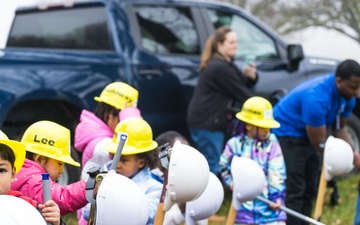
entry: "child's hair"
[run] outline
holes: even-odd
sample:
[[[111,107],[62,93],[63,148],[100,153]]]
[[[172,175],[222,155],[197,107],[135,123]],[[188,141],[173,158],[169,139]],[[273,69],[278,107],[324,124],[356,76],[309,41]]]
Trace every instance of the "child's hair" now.
[[[35,159],[36,155],[40,155],[32,152],[26,151],[26,158],[30,160],[35,161]],[[44,156],[43,157],[45,158],[45,162],[46,162],[50,159],[48,157]]]
[[[158,146],[161,146],[167,143],[169,143],[170,146],[173,146],[176,141],[177,140],[178,140],[183,144],[188,144],[188,142],[186,138],[178,132],[174,131],[170,130],[172,131],[167,131],[163,133],[156,137],[155,141],[158,143]]]
[[[111,114],[118,117],[120,110],[112,106],[102,102],[99,102],[97,108],[95,110],[94,114],[104,122],[106,123],[108,120],[108,115]]]
[[[232,133],[232,137],[237,136],[239,136],[240,141],[243,142],[245,137],[245,135],[247,135],[246,123],[242,121],[238,120],[235,123],[234,128]],[[254,141],[256,148],[263,147],[263,146],[268,144],[269,140],[269,139],[264,140],[260,140],[258,137],[258,134],[256,134],[256,136],[254,139]]]
[[[136,154],[134,155],[138,158],[136,159],[144,159],[144,162],[145,166],[143,167],[150,167],[148,168],[152,169],[156,168],[156,166],[158,162],[158,152],[156,150],[152,150],[152,151],[145,152]],[[113,159],[115,154],[113,153],[109,153],[111,154],[111,158]]]
[[[246,133],[245,123],[239,120],[236,120],[234,123],[234,127],[231,135],[232,137],[235,136],[239,135],[241,138],[242,139]]]
[[[35,153],[27,151],[26,152],[26,158],[32,160],[34,160]]]
[[[154,150],[152,151],[150,151],[142,153],[136,154],[136,157],[139,159],[144,159],[145,167],[149,167],[150,169],[151,170],[155,168],[156,168],[159,159],[158,158],[158,152]]]
[[[13,150],[8,146],[4,144],[0,143],[0,158],[4,160],[9,161],[12,167],[14,167],[15,157]]]

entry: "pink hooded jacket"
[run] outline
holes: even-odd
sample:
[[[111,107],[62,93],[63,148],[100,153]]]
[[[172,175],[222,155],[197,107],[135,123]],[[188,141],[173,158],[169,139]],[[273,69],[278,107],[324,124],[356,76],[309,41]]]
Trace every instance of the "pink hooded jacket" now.
[[[75,133],[75,148],[81,152],[83,152],[82,161],[82,179],[87,179],[86,173],[88,169],[93,166],[102,167],[104,163],[109,161],[110,159],[109,153],[103,150],[103,146],[112,139],[114,134],[106,124],[94,114],[86,110],[83,110],[80,118],[80,122],[76,128]],[[126,108],[121,110],[119,114],[119,119],[122,120],[131,117],[141,117],[140,109],[134,108]],[[77,210],[78,225],[87,225],[88,221],[85,220],[82,215],[82,210]],[[104,161],[104,157],[108,157],[108,159]]]
[[[78,151],[83,152],[82,159],[82,166],[84,166],[88,160],[92,158],[96,144],[100,141],[105,138],[112,138],[114,133],[104,122],[93,113],[87,110],[83,110],[80,117],[80,122],[77,126],[75,131],[74,146]],[[110,156],[109,159],[110,161]]]
[[[42,179],[42,173],[47,173],[38,163],[26,158],[23,166],[16,176],[15,181],[12,183],[11,188],[12,190],[19,191],[25,196],[29,197],[40,203],[44,202],[43,196]],[[50,178],[50,183],[51,197],[59,206],[61,215],[64,215],[68,213],[73,212],[83,207],[87,204],[85,193],[85,181],[79,181],[66,186],[62,186],[54,182]]]

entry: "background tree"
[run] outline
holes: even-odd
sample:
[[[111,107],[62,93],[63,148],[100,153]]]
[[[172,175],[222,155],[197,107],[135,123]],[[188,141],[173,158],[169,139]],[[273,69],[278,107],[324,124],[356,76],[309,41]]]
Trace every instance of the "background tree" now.
[[[295,0],[291,1],[281,0],[222,0],[240,6],[259,18],[279,33],[284,35],[307,28],[311,26],[317,26],[335,30],[347,36],[360,43],[360,0]]]

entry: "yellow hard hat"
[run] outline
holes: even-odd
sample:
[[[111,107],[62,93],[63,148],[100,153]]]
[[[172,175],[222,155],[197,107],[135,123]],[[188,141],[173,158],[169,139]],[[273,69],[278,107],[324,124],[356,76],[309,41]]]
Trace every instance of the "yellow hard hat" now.
[[[267,128],[279,128],[280,124],[276,121],[273,118],[273,111],[272,106],[270,102],[264,98],[256,96],[250,98],[244,103],[242,108],[241,111],[236,114],[236,118],[246,123],[251,124],[258,127]]]
[[[71,149],[70,136],[70,130],[54,122],[48,121],[40,121],[35,123],[28,127],[23,136],[21,141],[25,146],[27,151],[32,152],[36,154],[42,155],[62,162],[70,164],[74,166],[80,166],[80,164],[73,159],[70,154]]]
[[[21,143],[17,141],[9,140],[7,136],[0,130],[0,143],[6,145],[11,148],[15,156],[15,159],[14,166],[16,169],[16,173],[18,173],[22,167],[23,166],[26,154],[25,146]]]
[[[116,108],[121,110],[126,107],[136,107],[137,105],[138,96],[138,92],[136,89],[129,85],[125,83],[121,82],[113,82],[105,87],[103,91],[101,93],[99,97],[95,97],[94,99],[98,102],[103,102]]]
[[[146,121],[141,118],[131,117],[133,118],[128,118],[122,121],[116,126],[114,136],[111,142],[105,146],[105,150],[111,153],[115,154],[119,143],[120,134],[125,133],[128,137],[126,142],[122,151],[122,155],[128,155],[137,154],[150,151],[156,149],[158,145],[157,142],[153,141],[153,137],[152,130],[150,126]]]

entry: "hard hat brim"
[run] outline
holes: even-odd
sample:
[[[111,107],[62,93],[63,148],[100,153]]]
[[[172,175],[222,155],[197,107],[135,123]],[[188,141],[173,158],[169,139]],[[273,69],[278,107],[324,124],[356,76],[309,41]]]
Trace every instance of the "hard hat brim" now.
[[[15,156],[15,159],[14,166],[16,169],[16,173],[18,173],[22,167],[24,163],[26,154],[25,146],[21,143],[17,141],[9,140],[0,140],[0,143],[6,145],[11,148]]]
[[[8,224],[14,225],[23,224],[27,224],[46,225],[46,223],[42,216],[37,209],[24,199],[10,195],[2,194],[0,197],[0,212],[1,224]]]
[[[238,113],[236,114],[236,118],[244,122],[258,127],[265,128],[278,128],[280,127],[280,123],[279,123],[273,119],[268,119],[256,120],[252,120],[245,117],[242,114]]]
[[[168,171],[168,182],[166,188],[167,189],[166,196],[164,202],[164,210],[167,211],[176,203],[183,203],[195,200],[204,192],[207,186],[209,179],[209,166],[207,161],[203,154],[202,154],[196,149],[188,145],[184,144],[183,145],[178,139],[173,146],[170,159]],[[190,183],[192,187],[190,190],[188,187]]]
[[[220,207],[223,201],[224,197],[224,190],[222,184],[216,175],[209,171],[209,180],[205,190],[198,198],[192,201],[186,203],[186,207],[185,220],[186,224],[195,224],[195,221],[197,221],[205,219],[216,213]]]
[[[56,155],[49,153],[48,153],[42,149],[39,149],[39,146],[36,146],[36,148],[34,148],[30,145],[32,144],[28,144],[26,148],[26,152],[27,151],[44,156],[50,158],[66,163],[77,167],[80,167],[80,163],[76,162],[71,156],[59,156],[57,157]],[[44,149],[46,148],[45,146]]]
[[[107,104],[117,109],[121,110],[125,107],[120,107],[112,103],[111,99],[107,99],[106,97],[96,97],[98,96],[94,97],[94,100],[98,102],[102,102]],[[118,105],[125,105],[126,102],[124,101],[119,100],[119,102],[120,102],[122,103]]]
[[[157,148],[158,146],[157,142],[153,141],[152,141],[150,145],[145,147],[140,148],[132,147],[134,146],[129,146],[125,144],[121,153],[121,155],[131,155],[138,154],[146,152],[151,151]],[[111,142],[106,145],[105,145],[104,149],[110,153],[115,154],[119,143]]]
[[[233,205],[236,210],[240,210],[241,203],[255,199],[258,195],[262,192],[265,185],[266,179],[264,172],[259,164],[250,158],[234,156],[231,163],[231,172],[233,179],[233,184],[234,184],[232,196]],[[245,186],[243,183],[244,180],[248,181]]]
[[[132,225],[145,224],[149,216],[149,208],[147,202],[147,198],[144,191],[140,187],[139,185],[129,178],[116,173],[114,170],[110,170],[106,175],[99,188],[96,201],[97,208],[96,213],[96,220],[97,224],[102,224],[113,225],[118,224],[121,220],[121,224]]]

